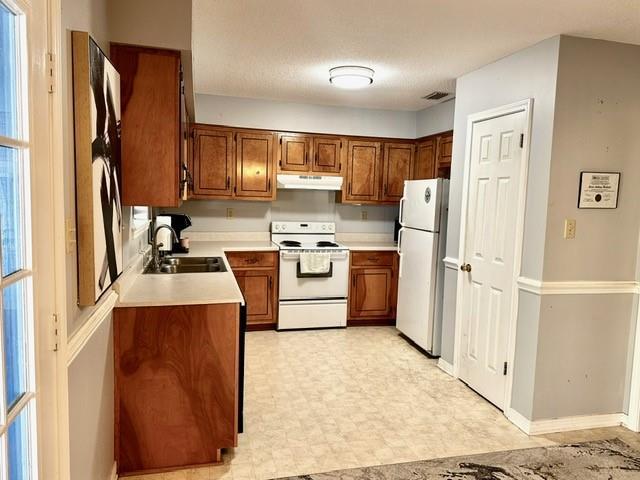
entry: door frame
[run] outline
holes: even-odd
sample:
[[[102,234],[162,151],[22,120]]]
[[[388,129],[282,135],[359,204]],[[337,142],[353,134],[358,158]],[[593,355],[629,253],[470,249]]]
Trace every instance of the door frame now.
[[[467,124],[465,144],[465,154],[458,258],[459,262],[463,264],[466,246],[466,228],[468,217],[469,190],[471,158],[471,149],[474,124],[484,121],[520,112],[525,112],[524,139],[522,157],[523,165],[520,172],[519,187],[519,195],[517,204],[514,261],[512,281],[512,303],[508,320],[508,333],[507,360],[509,367],[507,371],[503,410],[504,414],[508,416],[511,405],[511,400],[513,380],[513,367],[515,355],[515,341],[517,321],[518,301],[518,285],[517,280],[520,275],[524,237],[524,228],[531,133],[533,110],[533,98],[523,100],[491,109],[471,114],[467,118]],[[458,269],[455,319],[453,372],[455,377],[459,378],[461,357],[462,331],[462,310],[464,303],[464,278]]]

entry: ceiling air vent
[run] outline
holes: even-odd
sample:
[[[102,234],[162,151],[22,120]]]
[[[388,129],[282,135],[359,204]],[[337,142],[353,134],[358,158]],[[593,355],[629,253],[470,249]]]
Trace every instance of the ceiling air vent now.
[[[428,100],[439,100],[451,94],[447,93],[449,92],[435,91],[431,93],[422,97],[423,99]]]

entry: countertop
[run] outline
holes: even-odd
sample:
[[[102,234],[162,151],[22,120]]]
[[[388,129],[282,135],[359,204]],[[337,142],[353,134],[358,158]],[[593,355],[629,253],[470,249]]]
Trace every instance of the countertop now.
[[[129,285],[120,292],[118,307],[133,307],[233,303],[244,303],[244,299],[225,256],[225,251],[277,251],[278,247],[269,241],[191,241],[189,254],[178,254],[174,256],[216,256],[224,259],[227,272],[211,273],[155,274],[143,275],[141,271],[131,272],[132,278],[125,282]]]
[[[349,248],[350,251],[397,251],[397,245],[392,241],[369,241],[349,240],[347,241],[340,241],[341,244]]]
[[[269,240],[224,240],[214,241],[191,241],[189,254],[174,254],[174,256],[214,256],[223,258],[228,271],[217,273],[152,274],[141,274],[141,263],[136,270],[125,274],[128,278],[120,281],[118,307],[129,307],[212,304],[227,303],[244,303],[244,299],[226,258],[225,252],[234,251],[277,251],[278,247]],[[374,237],[366,241],[363,235],[359,238],[340,239],[340,243],[346,246],[352,251],[394,251],[398,248],[392,240]]]

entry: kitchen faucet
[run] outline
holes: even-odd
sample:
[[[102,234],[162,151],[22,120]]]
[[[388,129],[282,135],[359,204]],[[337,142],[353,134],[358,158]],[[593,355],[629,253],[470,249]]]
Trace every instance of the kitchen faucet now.
[[[161,255],[160,252],[160,247],[165,246],[161,243],[157,244],[157,234],[162,228],[166,228],[170,230],[172,238],[172,243],[178,243],[179,240],[175,231],[170,225],[164,224],[159,224],[155,229],[152,236],[152,258],[153,264],[155,268],[159,268]]]

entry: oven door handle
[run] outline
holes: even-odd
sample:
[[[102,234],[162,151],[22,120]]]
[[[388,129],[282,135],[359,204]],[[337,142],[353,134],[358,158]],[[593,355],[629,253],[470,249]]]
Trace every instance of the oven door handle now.
[[[330,262],[330,264],[328,272],[322,273],[302,273],[301,270],[300,262],[298,262],[296,268],[296,278],[331,278],[333,275],[333,262]]]

